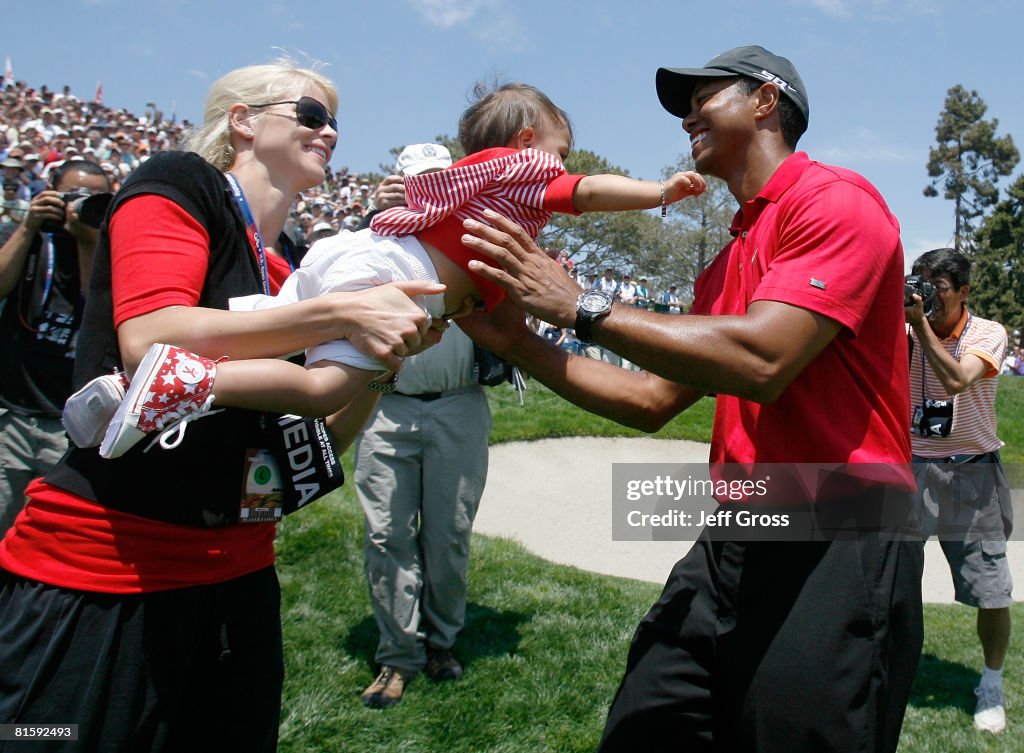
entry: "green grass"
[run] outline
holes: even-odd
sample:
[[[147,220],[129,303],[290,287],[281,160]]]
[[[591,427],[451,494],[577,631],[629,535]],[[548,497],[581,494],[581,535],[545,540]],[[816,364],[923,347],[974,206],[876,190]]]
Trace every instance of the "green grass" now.
[[[374,676],[373,657],[377,636],[362,571],[361,518],[351,497],[341,495],[282,525],[280,567],[285,603],[287,679],[281,731],[281,751],[466,751],[593,751],[621,669],[632,628],[658,591],[657,586],[588,574],[575,569],[550,565],[507,540],[477,537],[474,547],[466,626],[459,640],[459,654],[467,669],[463,682],[438,684],[418,676],[400,706],[384,711],[365,709],[357,697]]]
[[[998,435],[1007,444],[1002,451],[1003,461],[1008,464],[1024,464],[1024,376],[1001,376],[997,393],[996,411],[998,426]]]
[[[616,436],[631,437],[652,436],[584,411],[569,403],[535,381],[528,381],[523,407],[519,405],[516,391],[505,385],[489,389],[490,402],[494,418],[494,425],[491,436],[491,445],[511,441],[524,441],[555,437],[590,436]],[[675,418],[653,436],[666,439],[686,439],[705,442],[710,441],[714,406],[713,398],[705,398]]]
[[[460,637],[459,654],[467,668],[462,682],[438,684],[416,677],[404,702],[386,711],[367,710],[359,702],[360,691],[373,679],[376,631],[362,568],[362,518],[352,487],[347,487],[281,524],[278,540],[287,672],[279,748],[284,753],[336,751],[442,753],[525,753],[593,751],[622,671],[631,631],[661,589],[657,585],[598,575],[547,563],[505,539],[474,537],[466,627]],[[974,630],[974,610],[957,606],[927,605],[924,655],[904,727],[900,752],[1023,751],[1024,741],[1018,730],[1024,721],[1024,674],[1019,670],[1022,640],[1014,634],[1005,684],[1010,701],[1010,733],[999,738],[974,732],[971,717],[980,653]],[[489,390],[495,421],[494,442],[576,435],[635,436],[639,434],[574,408],[532,381],[522,408],[510,389]],[[1000,389],[1001,428],[1007,458],[1021,458],[1020,416],[1024,416],[1024,379],[1007,386],[1005,377]],[[654,436],[707,440],[713,405],[706,399]],[[1024,606],[1013,607],[1014,624],[1024,627]]]

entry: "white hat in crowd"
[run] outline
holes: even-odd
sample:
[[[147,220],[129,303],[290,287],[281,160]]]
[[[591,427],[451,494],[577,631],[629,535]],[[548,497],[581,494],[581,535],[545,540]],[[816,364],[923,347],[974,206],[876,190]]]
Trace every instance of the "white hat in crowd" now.
[[[406,176],[420,174],[428,170],[437,169],[443,169],[449,167],[453,161],[449,150],[441,144],[429,143],[427,144],[415,144],[405,147],[399,156],[396,165],[396,173]]]

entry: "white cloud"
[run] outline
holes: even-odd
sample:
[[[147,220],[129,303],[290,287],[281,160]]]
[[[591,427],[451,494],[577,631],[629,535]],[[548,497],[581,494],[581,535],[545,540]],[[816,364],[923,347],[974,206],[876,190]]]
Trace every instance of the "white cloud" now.
[[[837,18],[846,18],[852,15],[850,4],[847,0],[805,0],[810,6],[822,11],[826,15]]]
[[[473,18],[481,7],[485,5],[485,0],[409,0],[412,6],[429,25],[436,26],[443,29],[449,29],[462,24]]]
[[[410,0],[411,5],[428,25],[447,30],[465,27],[465,31],[477,38],[480,42],[497,47],[506,52],[522,52],[528,47],[528,38],[517,16],[504,6],[504,0]]]
[[[897,17],[916,16],[938,13],[945,6],[949,6],[950,0],[791,0],[792,4],[816,9],[827,16],[838,19],[848,19],[854,17],[869,21],[890,21]]]
[[[843,146],[829,146],[816,148],[814,152],[816,158],[828,163],[835,164],[891,163],[911,163],[917,161],[919,157],[916,149],[906,149],[894,145],[878,144],[861,144],[849,143]]]
[[[909,235],[904,232],[901,237],[904,251],[904,266],[905,274],[909,274],[914,261],[922,254],[933,249],[952,247],[954,239],[951,235],[947,237],[916,235]]]
[[[868,163],[918,163],[921,159],[920,149],[917,145],[912,147],[887,142],[883,133],[861,126],[852,129],[833,139],[827,144],[816,144],[814,150],[815,158],[832,164],[857,165]]]
[[[205,81],[209,79],[209,75],[204,72],[197,69],[190,69],[185,72],[194,77]]]

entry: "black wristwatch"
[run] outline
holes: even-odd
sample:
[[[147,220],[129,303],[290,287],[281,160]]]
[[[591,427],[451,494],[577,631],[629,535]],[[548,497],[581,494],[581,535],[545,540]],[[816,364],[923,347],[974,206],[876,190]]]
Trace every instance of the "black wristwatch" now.
[[[577,315],[574,328],[577,339],[589,344],[592,340],[592,323],[609,314],[613,301],[612,295],[599,290],[591,290],[583,293],[577,298]]]

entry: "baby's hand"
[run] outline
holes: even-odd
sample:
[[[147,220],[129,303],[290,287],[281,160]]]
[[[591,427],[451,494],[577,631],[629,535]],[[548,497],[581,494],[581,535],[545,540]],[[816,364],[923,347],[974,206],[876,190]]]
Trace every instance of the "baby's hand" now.
[[[704,192],[707,187],[705,179],[698,173],[691,171],[677,173],[665,181],[665,202],[670,204],[689,196],[697,196]]]

